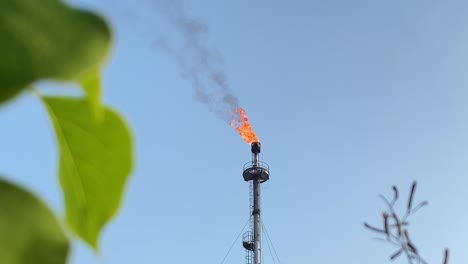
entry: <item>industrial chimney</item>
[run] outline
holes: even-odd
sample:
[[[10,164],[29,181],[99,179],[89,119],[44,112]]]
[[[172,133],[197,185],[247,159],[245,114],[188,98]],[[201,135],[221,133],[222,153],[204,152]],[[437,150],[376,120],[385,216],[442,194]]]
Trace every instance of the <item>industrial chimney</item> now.
[[[250,182],[250,212],[251,216],[250,221],[250,231],[245,232],[243,235],[243,246],[246,251],[246,264],[262,264],[262,232],[261,228],[262,228],[260,204],[260,184],[268,180],[270,175],[269,170],[269,166],[265,163],[259,160],[259,154],[261,150],[261,146],[260,142],[251,143],[252,161],[245,164],[243,169],[243,177],[245,181]]]

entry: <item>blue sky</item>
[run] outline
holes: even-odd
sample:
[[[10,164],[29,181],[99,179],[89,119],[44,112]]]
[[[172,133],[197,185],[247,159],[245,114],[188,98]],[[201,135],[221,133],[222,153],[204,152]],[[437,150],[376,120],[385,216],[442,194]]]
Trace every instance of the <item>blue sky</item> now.
[[[282,263],[387,263],[394,249],[389,245],[373,240],[374,235],[363,228],[364,221],[379,225],[384,205],[376,196],[380,193],[391,196],[391,185],[398,185],[405,197],[413,180],[419,181],[415,201],[429,200],[429,205],[413,217],[410,232],[423,257],[430,263],[441,263],[444,247],[451,248],[451,263],[468,263],[467,247],[468,153],[468,30],[468,2],[464,1],[251,1],[201,1],[187,1],[186,10],[190,16],[203,19],[210,28],[206,42],[224,56],[224,67],[233,93],[238,97],[262,143],[261,159],[271,165],[271,180],[263,185],[263,218]],[[106,16],[115,34],[114,48],[104,71],[104,100],[123,114],[131,125],[135,139],[136,167],[129,181],[120,213],[104,230],[101,240],[101,252],[97,257],[81,241],[74,241],[70,260],[71,264],[170,263],[219,263],[248,218],[248,184],[242,180],[242,165],[251,158],[249,146],[223,121],[194,99],[191,83],[181,77],[181,71],[174,59],[155,48],[155,42],[162,33],[177,43],[181,36],[156,11],[151,0],[137,2],[76,0],[72,3],[94,10]],[[60,216],[64,212],[56,176],[57,151],[50,123],[40,102],[33,95],[26,94],[0,109],[0,146],[0,173],[29,188],[45,199]],[[244,263],[244,252],[239,240],[224,263]],[[57,89],[57,83],[41,83],[41,89]],[[266,247],[263,256],[266,263],[273,263]],[[406,263],[403,258],[394,263]]]

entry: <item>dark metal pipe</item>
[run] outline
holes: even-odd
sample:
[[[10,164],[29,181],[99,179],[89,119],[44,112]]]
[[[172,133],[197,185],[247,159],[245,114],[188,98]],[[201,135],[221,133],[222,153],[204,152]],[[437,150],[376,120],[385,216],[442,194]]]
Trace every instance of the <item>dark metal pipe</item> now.
[[[251,145],[251,152],[255,154],[257,154],[261,152],[261,143],[259,142],[253,142]]]
[[[261,229],[262,225],[261,227],[260,196],[260,184],[259,180],[253,180],[253,213],[252,211],[254,224],[253,226],[254,240],[254,264],[262,264],[262,240],[261,235],[262,233]]]
[[[253,219],[254,223],[253,227],[254,239],[254,264],[262,264],[262,255],[261,236],[262,232],[261,231],[261,225],[260,202],[260,183],[258,179],[254,179],[252,185],[253,183]],[[251,151],[253,155],[252,163],[254,167],[259,167],[259,154],[261,151],[261,142],[255,142],[251,144]]]
[[[252,162],[253,166],[258,167],[259,165],[259,154],[261,151],[261,143],[259,142],[255,142],[251,144],[252,160]]]

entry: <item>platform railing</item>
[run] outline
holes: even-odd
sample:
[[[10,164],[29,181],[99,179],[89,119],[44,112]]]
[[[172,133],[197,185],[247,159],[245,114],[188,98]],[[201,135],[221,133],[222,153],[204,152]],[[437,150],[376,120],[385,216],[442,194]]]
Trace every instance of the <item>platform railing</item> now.
[[[262,168],[264,169],[269,170],[269,165],[266,163],[262,161],[258,161],[258,166],[256,166],[252,161],[248,161],[250,162],[245,163],[243,167],[243,169],[244,171],[251,168],[257,167]]]

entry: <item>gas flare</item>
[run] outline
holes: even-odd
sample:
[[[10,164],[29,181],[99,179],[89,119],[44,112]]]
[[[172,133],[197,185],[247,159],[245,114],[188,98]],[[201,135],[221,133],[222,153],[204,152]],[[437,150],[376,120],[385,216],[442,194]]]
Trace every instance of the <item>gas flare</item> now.
[[[246,143],[250,144],[254,142],[259,142],[259,140],[257,136],[253,130],[249,122],[248,123],[248,118],[246,114],[245,115],[245,110],[241,108],[237,108],[235,113],[233,113],[234,117],[232,121],[231,122],[231,127],[232,127],[239,133],[242,138]]]

